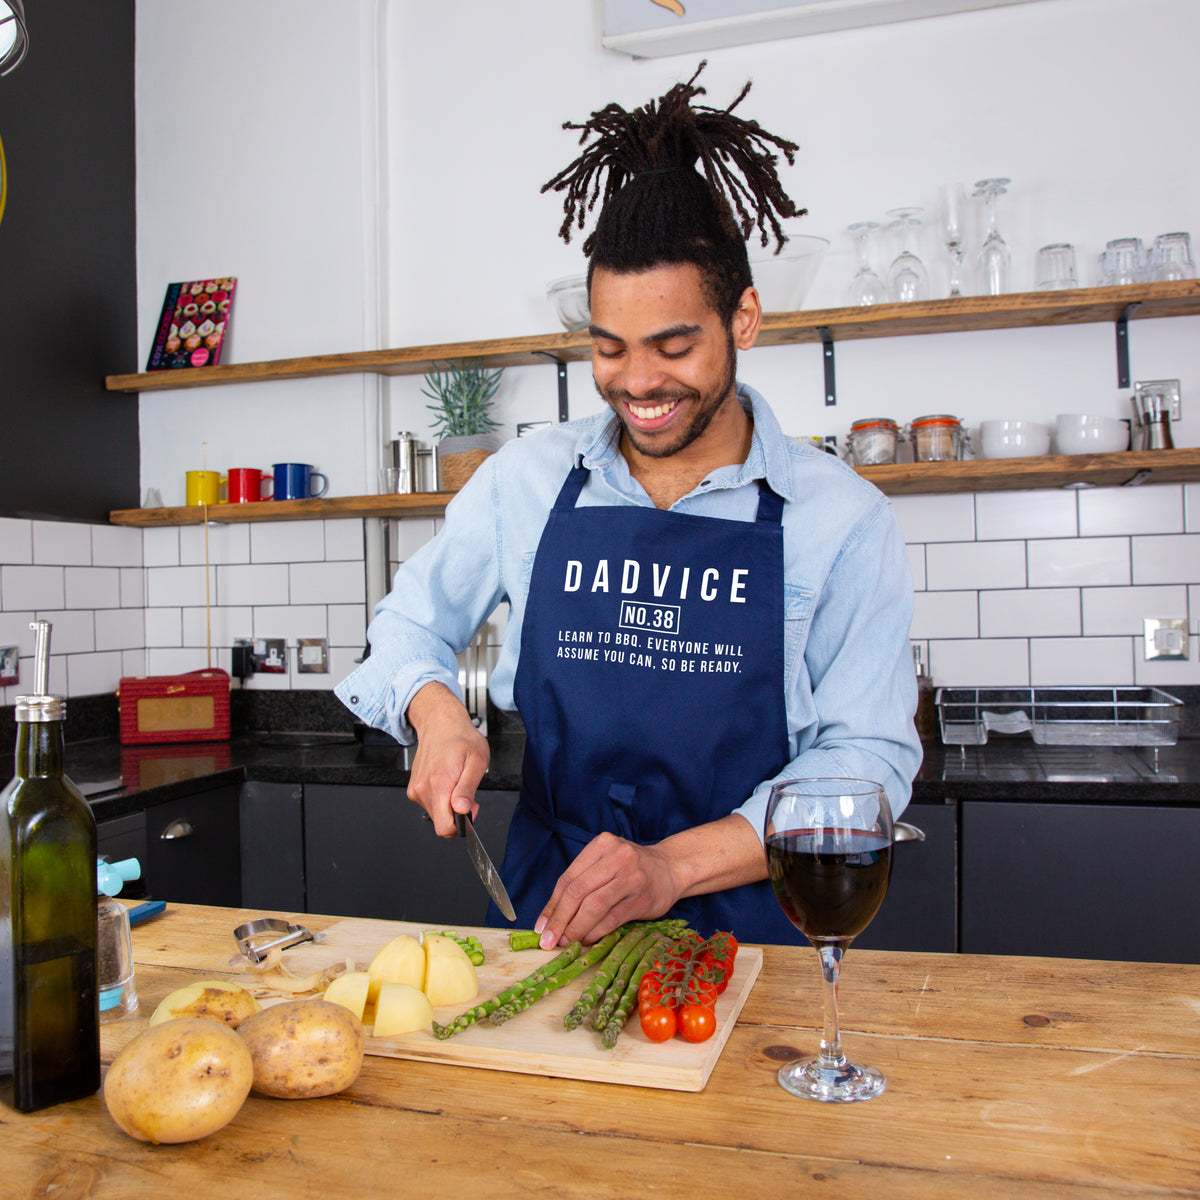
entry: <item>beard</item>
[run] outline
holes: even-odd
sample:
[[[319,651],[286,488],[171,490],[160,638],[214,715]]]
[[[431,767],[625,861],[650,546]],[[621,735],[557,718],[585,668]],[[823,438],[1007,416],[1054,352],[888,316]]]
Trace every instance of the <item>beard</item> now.
[[[602,388],[596,383],[598,392],[614,411],[621,423],[623,435],[642,456],[654,458],[665,458],[681,452],[702,436],[734,388],[736,377],[736,350],[731,330],[728,335],[725,369],[714,388],[704,392],[678,386],[655,389],[636,397],[623,389],[614,387]],[[631,404],[640,407],[671,403],[684,400],[693,401],[688,421],[668,439],[656,434],[647,434],[632,424],[625,406]]]

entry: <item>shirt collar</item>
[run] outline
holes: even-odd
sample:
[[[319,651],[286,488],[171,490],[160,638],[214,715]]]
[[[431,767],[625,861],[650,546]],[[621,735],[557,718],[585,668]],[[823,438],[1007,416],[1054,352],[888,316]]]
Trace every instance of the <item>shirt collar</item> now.
[[[739,382],[736,387],[739,400],[752,417],[754,424],[750,451],[745,462],[739,466],[722,469],[731,473],[727,486],[737,487],[765,478],[770,487],[785,500],[793,499],[791,474],[785,439],[774,413],[760,394],[748,385]],[[620,423],[615,413],[607,411],[587,423],[576,444],[576,456],[587,469],[603,472],[621,458],[619,448]]]

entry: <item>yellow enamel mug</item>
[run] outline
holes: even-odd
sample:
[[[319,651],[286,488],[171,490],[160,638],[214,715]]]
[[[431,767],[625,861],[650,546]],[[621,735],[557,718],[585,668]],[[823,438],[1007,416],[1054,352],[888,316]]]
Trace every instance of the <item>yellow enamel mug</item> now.
[[[218,471],[199,470],[186,472],[186,505],[217,505],[220,501],[220,491],[221,475]]]

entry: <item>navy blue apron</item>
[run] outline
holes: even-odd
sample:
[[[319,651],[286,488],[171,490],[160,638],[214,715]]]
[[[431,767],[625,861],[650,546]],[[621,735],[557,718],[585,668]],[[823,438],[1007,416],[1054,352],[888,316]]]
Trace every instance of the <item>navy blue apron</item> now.
[[[576,507],[589,471],[579,464],[567,475],[540,539],[531,578],[513,694],[528,733],[521,796],[510,827],[501,871],[522,927],[533,926],[560,875],[593,837],[604,830],[643,845],[727,815],[789,759],[784,694],[782,499],[762,483],[755,522],[703,517],[635,506]],[[748,942],[796,943],[800,937],[784,916],[766,880],[718,893],[683,899],[671,910],[705,935],[721,928]],[[502,924],[493,906],[488,923]]]

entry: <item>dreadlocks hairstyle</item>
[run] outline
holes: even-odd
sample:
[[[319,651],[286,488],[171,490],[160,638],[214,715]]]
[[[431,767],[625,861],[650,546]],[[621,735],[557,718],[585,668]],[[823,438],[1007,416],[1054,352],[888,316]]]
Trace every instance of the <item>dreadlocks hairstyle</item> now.
[[[601,201],[596,227],[583,243],[589,282],[596,267],[623,273],[644,271],[663,264],[692,263],[701,270],[707,300],[728,326],[744,290],[753,283],[745,243],[756,226],[764,248],[774,235],[777,254],[787,240],[779,219],[805,214],[785,193],[777,175],[777,148],[791,165],[798,145],[762,129],[757,122],[732,115],[751,88],[749,81],[726,109],[691,103],[706,92],[695,81],[708,63],[703,60],[692,77],[631,113],[612,103],[597,111],[583,124],[565,122],[562,128],[580,131],[579,145],[592,144],[541,189],[565,192],[565,217],[558,234],[569,244],[573,226],[583,229],[586,215]]]

